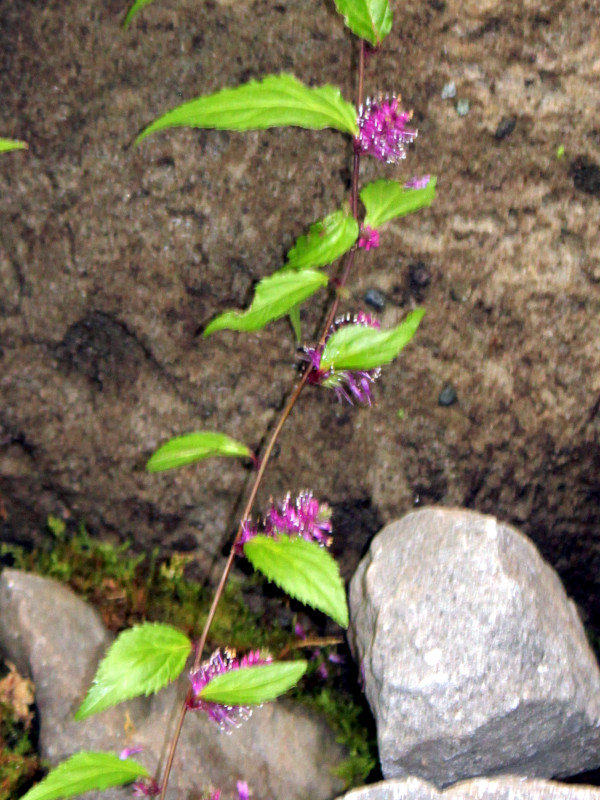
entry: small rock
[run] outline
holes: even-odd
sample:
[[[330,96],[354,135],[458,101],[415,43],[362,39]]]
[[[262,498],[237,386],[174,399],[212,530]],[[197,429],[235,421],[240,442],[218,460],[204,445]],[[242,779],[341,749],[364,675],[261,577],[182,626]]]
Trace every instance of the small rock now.
[[[497,128],[495,132],[495,139],[501,140],[507,137],[514,131],[516,124],[516,118],[512,117],[503,117],[499,123]]]
[[[40,723],[40,747],[42,757],[54,765],[78,750],[120,751],[133,743],[144,748],[138,759],[152,772],[162,759],[188,684],[185,672],[181,679],[151,698],[137,698],[78,723],[72,717],[84,697],[111,639],[96,612],[67,588],[51,580],[7,568],[0,574],[0,651],[34,680]],[[201,712],[187,714],[177,751],[167,799],[201,797],[209,786],[221,788],[229,796],[234,796],[236,780],[246,780],[259,800],[303,800],[308,797],[326,800],[341,790],[342,782],[330,773],[343,757],[343,751],[322,719],[282,700],[255,710],[250,720],[230,735],[225,735]],[[85,800],[124,800],[131,796],[130,788],[88,793]],[[134,729],[134,742],[126,732]]]
[[[454,387],[451,383],[447,383],[442,389],[438,397],[438,404],[443,407],[447,407],[451,406],[456,403],[458,398],[457,393]]]
[[[364,678],[365,691],[376,720],[382,774],[387,778],[417,776],[441,787],[477,775],[509,773],[535,778],[577,774],[600,765],[600,673],[575,607],[568,599],[555,571],[543,561],[532,542],[516,530],[488,516],[460,509],[427,508],[408,515],[377,533],[350,583],[350,641]]]
[[[600,800],[600,790],[594,787],[569,785],[540,780],[526,780],[512,776],[494,778],[477,778],[462,782],[443,791],[439,791],[429,783],[413,777],[400,780],[390,780],[357,789],[336,800]]]
[[[419,302],[422,301],[425,295],[425,291],[431,282],[431,273],[423,261],[419,261],[409,266],[409,285],[411,293]]]
[[[466,116],[469,112],[470,106],[469,100],[465,99],[459,99],[456,103],[455,107],[458,115],[462,117]]]
[[[365,292],[364,299],[365,303],[378,311],[383,311],[385,307],[386,301],[385,295],[379,290],[374,288],[370,288]]]
[[[453,99],[456,95],[456,86],[454,80],[445,84],[442,89],[441,96],[443,100],[449,99]]]
[[[600,167],[585,156],[579,156],[571,163],[570,173],[573,178],[575,188],[588,194],[595,196],[600,196]]]

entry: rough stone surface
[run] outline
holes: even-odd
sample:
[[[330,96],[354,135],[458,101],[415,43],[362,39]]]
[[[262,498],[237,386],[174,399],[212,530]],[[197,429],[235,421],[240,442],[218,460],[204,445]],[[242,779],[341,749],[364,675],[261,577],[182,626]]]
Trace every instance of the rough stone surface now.
[[[150,699],[140,699],[123,704],[80,723],[71,718],[87,691],[99,660],[110,640],[97,614],[69,590],[47,579],[7,569],[0,575],[0,652],[16,663],[20,670],[32,677],[36,687],[36,701],[40,716],[41,755],[54,765],[77,750],[96,749],[117,752],[132,742],[145,748],[139,758],[152,771],[162,758],[186,688],[185,679]],[[203,714],[188,714],[176,756],[168,797],[172,800],[196,800],[210,786],[223,788],[226,796],[235,796],[235,780],[246,779],[258,800],[329,800],[343,785],[329,772],[344,756],[323,720],[282,701],[256,710],[248,722],[230,735],[222,734]],[[130,789],[116,789],[89,795],[90,800],[116,800],[130,796]]]
[[[414,775],[443,786],[470,776],[513,773],[533,777],[573,775],[600,764],[600,673],[573,603],[568,600],[557,574],[542,559],[530,540],[495,518],[464,510],[434,508],[417,511],[386,527],[374,539],[350,585],[351,641],[364,675],[366,694],[376,719],[382,772],[386,778]]]
[[[336,800],[600,800],[600,790],[596,788],[561,784],[554,782],[538,780],[529,780],[512,776],[491,779],[483,778],[468,780],[442,791],[437,790],[432,784],[413,777],[400,780],[391,780],[360,788],[346,794]]]
[[[284,69],[309,82],[338,84],[351,99],[356,52],[331,3],[318,0],[162,0],[149,4],[123,34],[124,0],[57,1],[0,3],[0,86],[2,135],[28,139],[31,150],[0,158],[0,446],[1,536],[6,541],[32,541],[49,513],[83,517],[95,533],[116,532],[144,549],[195,540],[202,568],[211,569],[242,510],[236,504],[248,475],[232,460],[148,476],[142,466],[153,449],[170,436],[200,428],[222,430],[253,445],[261,439],[293,377],[294,343],[285,320],[256,335],[218,334],[203,341],[197,332],[215,313],[247,303],[253,282],[278,268],[297,235],[346,199],[351,144],[337,133],[282,130],[243,134],[181,130],[156,134],[136,148],[130,143],[142,126],[185,99]],[[275,470],[269,470],[258,504],[307,486],[332,503],[349,525],[337,547],[345,552],[345,575],[351,576],[367,540],[359,507],[389,523],[418,504],[460,505],[494,513],[521,527],[536,541],[600,633],[598,443],[600,376],[600,212],[599,196],[577,188],[569,167],[580,156],[577,185],[593,188],[593,165],[599,163],[597,0],[434,0],[394,3],[394,29],[368,67],[366,92],[399,91],[414,112],[420,135],[407,160],[396,168],[363,161],[363,180],[438,174],[438,195],[432,208],[387,226],[378,249],[360,255],[342,312],[358,310],[367,289],[375,285],[387,296],[382,325],[396,324],[416,301],[428,310],[418,335],[398,361],[384,370],[372,411],[338,406],[326,391],[307,393],[285,431]],[[460,119],[441,89],[450,81],[470,104],[469,116]],[[409,267],[420,261],[432,280],[418,299],[410,288]],[[453,383],[461,401],[450,410],[437,406],[439,386]],[[502,117],[516,118],[516,130],[502,141],[494,137]],[[303,328],[310,336],[324,312],[319,306],[307,314]]]

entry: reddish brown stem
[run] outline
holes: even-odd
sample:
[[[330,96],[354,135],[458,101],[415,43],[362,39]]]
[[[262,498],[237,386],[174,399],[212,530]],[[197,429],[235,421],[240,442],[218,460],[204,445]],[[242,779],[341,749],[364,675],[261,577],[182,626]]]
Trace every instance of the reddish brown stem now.
[[[193,667],[194,671],[199,667],[209,631],[224,590],[235,557],[235,546],[242,534],[242,522],[250,516],[254,502],[275,445],[286,421],[291,413],[312,371],[312,367],[308,366],[290,397],[270,438],[264,453],[236,534],[210,608],[196,651]],[[159,800],[165,800],[167,788],[176,750],[192,691],[190,686],[180,712],[165,766]],[[329,313],[320,338],[320,344],[324,343],[328,331],[335,317],[340,299],[339,291],[346,283],[354,261],[356,244],[349,252],[344,260],[342,274],[337,284],[338,290]],[[354,151],[350,205],[354,217],[358,222],[358,184],[360,160],[360,153]],[[357,106],[359,110],[363,102],[364,73],[365,63],[365,43],[360,39]]]

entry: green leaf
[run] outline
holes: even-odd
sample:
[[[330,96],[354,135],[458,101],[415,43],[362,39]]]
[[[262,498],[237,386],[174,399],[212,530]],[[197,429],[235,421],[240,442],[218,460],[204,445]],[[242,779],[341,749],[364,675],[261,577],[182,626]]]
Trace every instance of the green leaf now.
[[[2,138],[0,138],[0,152],[6,152],[14,150],[24,149],[28,149],[28,144],[24,141]]]
[[[366,185],[360,193],[360,198],[366,209],[366,214],[363,225],[374,229],[394,218],[405,216],[431,204],[434,199],[437,179],[433,175],[424,189],[408,189],[402,184],[395,181],[385,180],[379,180]]]
[[[350,249],[358,238],[359,230],[358,224],[351,214],[349,209],[339,209],[321,220],[311,225],[308,234],[299,237],[294,246],[287,255],[287,262],[285,268],[301,269],[324,266],[331,263]]]
[[[377,47],[389,33],[391,29],[393,16],[388,0],[334,0],[338,12],[344,16],[345,23],[355,35],[368,41],[373,47]]]
[[[177,107],[151,123],[136,139],[136,143],[155,131],[178,126],[185,126],[242,131],[284,126],[296,126],[312,129],[332,128],[355,135],[358,131],[355,107],[342,98],[339,89],[328,85],[318,88],[309,88],[289,74],[269,75],[261,81],[252,81],[235,88],[227,88],[213,94],[202,96]]]
[[[48,774],[46,778],[32,788],[23,796],[21,800],[56,800],[76,796],[92,790],[102,790],[126,784],[149,775],[145,768],[131,759],[122,760],[114,754],[99,752],[79,752],[60,764]]]
[[[218,675],[207,684],[199,693],[199,697],[204,700],[230,706],[249,705],[259,705],[264,702],[271,701],[291,688],[300,680],[307,668],[307,662],[303,660],[298,660],[287,662],[277,662],[234,670]]]
[[[226,329],[242,331],[257,331],[270,322],[288,314],[293,308],[307,299],[328,282],[327,276],[320,272],[312,270],[292,271],[280,270],[271,276],[260,281],[255,290],[255,295],[250,308],[246,312],[231,311],[225,312],[214,319],[205,330],[203,336],[207,336],[216,331]]]
[[[148,472],[156,472],[178,467],[211,457],[219,456],[247,458],[252,456],[252,451],[244,444],[222,433],[206,431],[200,431],[173,438],[160,447],[151,457],[147,463],[146,468]]]
[[[153,1],[151,0],[136,0],[133,4],[129,9],[123,24],[123,28],[127,29],[133,18],[135,14],[148,5]]]
[[[328,551],[314,542],[307,541],[301,537],[289,537],[283,536],[278,539],[261,535],[257,535],[244,545],[244,553],[255,568],[263,573],[269,580],[274,582],[288,594],[306,604],[327,614],[345,629],[348,625],[348,612],[345,589],[339,571],[338,564]]]
[[[350,325],[342,327],[331,336],[325,346],[321,360],[320,369],[325,370],[331,368],[338,370],[367,370],[375,368],[392,361],[413,337],[425,312],[423,308],[417,308],[409,314],[401,324],[390,330],[385,331],[362,325]]]
[[[75,717],[77,721],[131,698],[157,692],[182,672],[191,649],[191,642],[183,633],[168,625],[153,623],[145,623],[122,632],[111,646],[99,666],[93,683]]]
[[[291,324],[296,340],[296,341],[299,346],[302,338],[301,329],[300,304],[291,309],[289,313],[290,324]]]

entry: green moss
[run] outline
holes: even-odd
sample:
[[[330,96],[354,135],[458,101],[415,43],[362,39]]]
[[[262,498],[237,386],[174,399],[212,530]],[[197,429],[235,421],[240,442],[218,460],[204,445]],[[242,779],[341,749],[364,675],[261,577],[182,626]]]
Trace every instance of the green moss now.
[[[49,517],[47,524],[52,537],[47,546],[28,552],[18,547],[0,544],[0,560],[16,567],[55,579],[68,585],[98,608],[106,625],[115,632],[145,620],[159,621],[174,625],[192,637],[198,637],[205,622],[213,595],[212,591],[186,576],[186,568],[194,556],[176,553],[165,559],[159,558],[157,550],[149,555],[132,554],[129,543],[118,545],[100,541],[89,535],[83,524],[71,531],[61,518]],[[324,716],[335,733],[337,741],[347,749],[349,758],[334,771],[346,782],[348,788],[362,784],[377,765],[377,752],[373,724],[364,706],[356,702],[350,693],[339,688],[339,675],[332,673],[325,683],[317,674],[318,667],[327,657],[328,650],[324,648],[319,660],[313,661],[308,679],[291,696],[306,707]],[[266,614],[251,611],[243,592],[261,590],[266,582],[258,573],[244,578],[231,574],[211,628],[210,647],[229,646],[243,651],[252,648],[268,648],[275,656],[296,637],[272,620],[276,613],[268,613],[282,604],[280,597],[258,604],[268,609]],[[8,800],[11,794],[4,796],[0,793],[0,800]],[[329,665],[330,674],[339,669]],[[0,771],[0,788],[5,776]],[[29,752],[23,743],[24,753]]]
[[[22,795],[40,775],[41,767],[28,730],[28,724],[19,718],[13,707],[8,702],[0,702],[0,800],[11,800]]]

